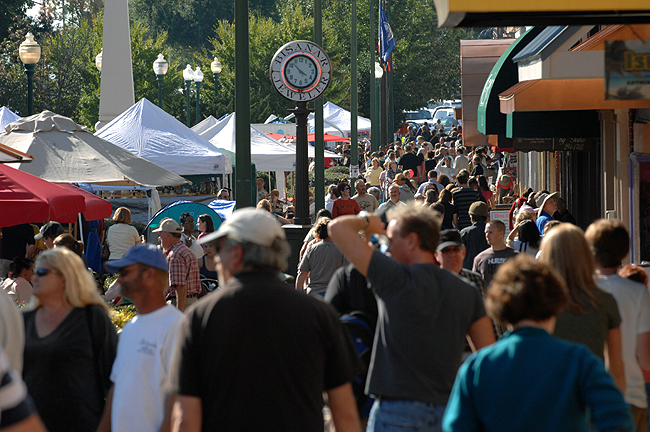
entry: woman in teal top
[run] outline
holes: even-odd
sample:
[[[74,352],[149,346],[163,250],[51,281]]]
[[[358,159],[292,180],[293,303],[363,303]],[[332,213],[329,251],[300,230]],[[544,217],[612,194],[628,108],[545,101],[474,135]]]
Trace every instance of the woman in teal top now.
[[[500,341],[473,354],[460,368],[443,419],[443,431],[520,431],[587,432],[591,423],[598,431],[634,431],[634,425],[627,405],[601,361],[584,346],[560,340],[551,335],[555,322],[555,316],[568,301],[565,283],[552,268],[522,253],[503,264],[493,279],[486,300],[486,310],[491,317],[511,329]]]

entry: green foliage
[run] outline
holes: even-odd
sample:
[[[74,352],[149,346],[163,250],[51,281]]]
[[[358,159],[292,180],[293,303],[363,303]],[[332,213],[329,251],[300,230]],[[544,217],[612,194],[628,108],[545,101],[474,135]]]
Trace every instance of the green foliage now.
[[[282,97],[273,89],[269,76],[269,68],[273,55],[285,43],[298,39],[312,39],[313,25],[313,18],[298,5],[293,8],[285,6],[279,10],[279,22],[259,15],[251,15],[249,23],[249,40],[251,116],[251,122],[262,122],[271,114],[288,115],[287,110],[295,105]],[[235,26],[223,20],[218,22],[215,29],[216,37],[208,39],[212,49],[203,51],[196,59],[200,65],[209,65],[216,54],[224,66],[218,80],[218,95],[214,95],[214,81],[206,79],[204,83],[205,91],[201,93],[201,102],[207,111],[218,117],[234,110],[234,72]],[[332,86],[327,94],[331,95],[337,93],[337,86]],[[334,54],[333,62],[338,58]],[[339,87],[338,93],[342,93]]]
[[[3,0],[0,9],[0,42],[11,34],[13,27],[24,19],[24,15],[27,9],[33,5],[33,0]]]
[[[190,52],[200,50],[209,45],[209,39],[215,37],[213,24],[222,21],[233,22],[234,16],[234,2],[218,0],[200,0],[189,2],[174,0],[131,0],[129,4],[132,19],[141,22],[151,31],[150,36],[165,32],[169,34],[169,42],[177,47],[183,47],[183,60],[188,61],[191,57]],[[270,17],[277,18],[276,7],[276,0],[250,0],[249,7],[252,13]]]
[[[122,329],[125,324],[137,315],[137,311],[134,305],[130,305],[118,306],[111,307],[109,311],[109,316],[113,324],[117,330]]]
[[[154,103],[158,101],[158,85],[151,65],[161,51],[171,64],[163,85],[163,109],[185,124],[186,96],[182,73],[186,63],[201,67],[205,75],[200,94],[202,119],[210,115],[219,117],[234,110],[234,44],[233,3],[214,0],[199,0],[189,3],[178,0],[131,0],[131,31],[134,86],[136,101],[144,97]],[[93,59],[101,51],[103,24],[100,0],[77,0],[65,2],[67,14],[63,15],[64,0],[45,0],[44,11],[37,23],[32,23],[19,13],[14,17],[6,38],[0,43],[0,103],[22,115],[26,113],[27,80],[17,54],[19,45],[30,28],[44,50],[34,78],[34,112],[48,109],[71,118],[93,129],[98,117],[100,78]],[[460,93],[459,39],[475,37],[470,29],[438,29],[435,8],[429,0],[392,0],[391,25],[397,41],[393,56],[393,69],[395,121],[401,120],[401,111],[420,108],[430,101],[456,97]],[[272,88],[268,71],[271,58],[279,47],[292,40],[313,38],[313,0],[250,0],[250,106],[252,122],[262,122],[271,114],[284,116],[294,104],[284,99]],[[332,61],[333,78],[324,98],[350,110],[350,38],[351,2],[346,0],[323,2],[323,44]],[[357,0],[358,88],[359,114],[370,118],[370,94],[374,85],[374,66],[370,62],[370,34],[377,35],[377,18],[370,29],[369,0]],[[215,91],[214,78],[209,68],[215,54],[224,65]],[[196,90],[192,84],[190,110],[191,123],[195,124]],[[11,4],[18,5],[30,0],[8,0]]]
[[[182,121],[185,111],[184,96],[177,91],[183,86],[182,73],[182,66],[179,60],[172,60],[166,45],[167,38],[165,33],[160,34],[153,38],[148,37],[148,29],[143,25],[137,22],[132,22],[130,28],[135,101],[146,98],[153,103],[158,104],[158,84],[152,66],[159,53],[163,53],[170,64],[168,72],[164,79],[163,86],[163,108]],[[82,73],[85,77],[88,85],[87,90],[80,98],[79,107],[79,121],[93,130],[99,114],[100,80],[100,74],[94,65],[95,53],[100,53],[103,28],[103,15],[94,22],[94,30],[93,51]],[[182,111],[178,108],[182,106]]]
[[[460,93],[460,40],[473,38],[472,32],[464,29],[438,29],[436,12],[432,2],[425,0],[391,0],[391,8],[393,12],[388,18],[396,40],[396,46],[392,53],[393,91],[396,123],[401,120],[401,111],[417,109],[427,105],[429,101],[456,98]],[[357,30],[359,114],[370,118],[370,94],[374,79],[374,65],[370,65],[370,30],[374,33],[375,45],[377,41],[378,12],[375,4],[375,14],[374,27],[370,29],[369,11],[370,5],[368,0],[357,0]],[[328,2],[324,10],[324,21],[331,23],[326,30],[324,25],[325,38],[333,38],[337,41],[333,45],[342,57],[342,73],[350,75],[350,52],[351,2],[342,0]],[[344,108],[349,109],[349,98],[341,103]],[[376,58],[380,57],[375,47]]]

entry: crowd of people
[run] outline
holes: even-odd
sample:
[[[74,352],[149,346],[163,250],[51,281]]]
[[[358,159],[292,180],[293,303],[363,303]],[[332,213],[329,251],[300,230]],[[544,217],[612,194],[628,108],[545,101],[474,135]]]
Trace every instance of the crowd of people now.
[[[84,260],[83,244],[51,221],[15,248],[20,254],[10,261],[0,295],[0,428],[30,431],[147,431],[278,430],[323,431],[325,426],[341,432],[414,430],[421,431],[646,431],[648,421],[646,384],[650,378],[650,301],[644,269],[623,264],[629,251],[629,233],[619,220],[598,220],[581,230],[556,192],[520,190],[508,175],[501,175],[494,186],[488,177],[500,158],[485,148],[466,151],[456,130],[446,136],[442,127],[408,132],[406,141],[361,157],[363,177],[329,186],[326,208],[319,211],[300,251],[295,281],[285,278],[291,249],[282,225],[291,222],[275,191],[266,193],[264,179],[258,179],[258,207],[235,210],[217,229],[209,215],[181,214],[178,220],[165,217],[154,231],[161,245],[150,244],[132,227],[128,208],[117,208],[107,235],[108,258],[103,266],[117,277],[110,293],[99,290]],[[117,333],[108,315],[108,304],[127,300],[135,306],[138,314]],[[505,203],[512,206],[508,220],[490,219],[490,209]],[[45,250],[32,259],[38,240]]]

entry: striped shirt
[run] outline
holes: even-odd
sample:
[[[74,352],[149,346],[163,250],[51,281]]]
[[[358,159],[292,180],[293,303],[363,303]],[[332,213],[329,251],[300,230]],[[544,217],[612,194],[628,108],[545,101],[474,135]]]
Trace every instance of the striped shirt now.
[[[456,205],[458,213],[458,229],[461,230],[471,225],[470,217],[468,212],[471,205],[477,201],[483,201],[480,191],[470,188],[461,188],[453,193],[453,203]]]

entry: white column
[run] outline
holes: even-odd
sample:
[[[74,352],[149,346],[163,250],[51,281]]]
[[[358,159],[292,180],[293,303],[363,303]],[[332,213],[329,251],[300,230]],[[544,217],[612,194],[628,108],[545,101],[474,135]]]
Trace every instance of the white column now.
[[[131,50],[128,0],[105,0],[103,38],[103,52],[100,95],[99,118],[96,128],[98,130],[130,107],[135,104]]]

